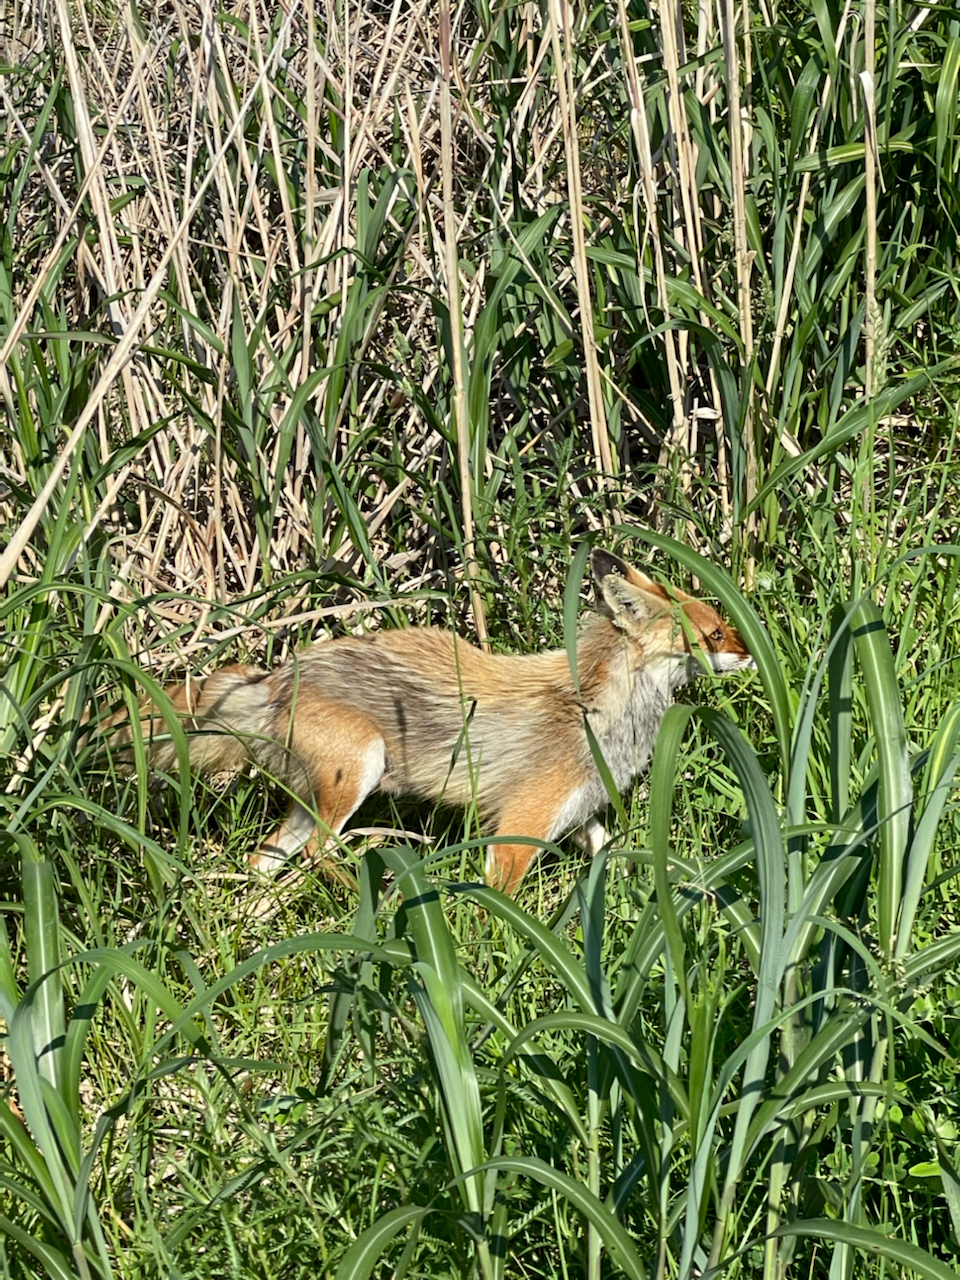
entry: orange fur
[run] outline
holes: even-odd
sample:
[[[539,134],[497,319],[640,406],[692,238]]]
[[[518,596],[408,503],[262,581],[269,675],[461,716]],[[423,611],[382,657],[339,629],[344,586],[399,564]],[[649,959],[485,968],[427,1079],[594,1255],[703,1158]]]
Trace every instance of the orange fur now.
[[[708,604],[657,584],[610,553],[595,550],[592,561],[604,611],[587,619],[577,645],[578,695],[565,650],[528,656],[488,655],[452,633],[432,628],[413,628],[318,643],[272,673],[235,665],[174,689],[170,698],[189,735],[191,764],[206,771],[236,768],[251,759],[283,782],[293,798],[283,823],[250,859],[252,865],[269,869],[303,848],[311,858],[321,858],[367,795],[376,790],[465,806],[474,800],[492,832],[486,864],[487,881],[513,894],[537,853],[537,845],[516,843],[511,836],[549,842],[578,827],[591,853],[606,840],[593,815],[608,799],[584,729],[587,721],[620,790],[647,765],[661,719],[677,687],[700,672],[703,660],[717,672],[744,668],[753,662],[740,636]],[[174,765],[177,753],[155,708],[142,722],[152,762],[162,769]],[[113,744],[130,743],[132,726],[115,728]]]

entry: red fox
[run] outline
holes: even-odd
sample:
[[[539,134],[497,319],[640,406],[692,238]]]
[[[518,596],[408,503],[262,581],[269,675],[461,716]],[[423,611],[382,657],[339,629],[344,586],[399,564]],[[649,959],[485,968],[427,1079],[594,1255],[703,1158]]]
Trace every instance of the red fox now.
[[[577,828],[581,845],[595,854],[608,837],[594,814],[609,801],[584,725],[588,722],[616,786],[622,791],[648,763],[662,718],[676,688],[702,671],[700,652],[715,672],[730,672],[754,665],[743,640],[710,606],[675,589],[665,589],[611,553],[595,549],[591,563],[604,609],[584,624],[577,646],[578,696],[565,650],[527,656],[487,654],[454,634],[435,628],[412,628],[319,642],[273,672],[235,665],[172,690],[170,699],[189,732],[190,764],[207,772],[237,769],[250,760],[283,782],[293,799],[283,823],[248,860],[254,868],[271,869],[300,850],[319,862],[364,799],[376,790],[465,806],[475,799],[482,820],[493,832],[486,859],[486,880],[513,895],[538,851],[536,844],[516,843],[515,836],[550,842]],[[144,723],[151,762],[161,769],[176,767],[177,753],[155,708]],[[114,733],[113,746],[131,742],[129,724]]]

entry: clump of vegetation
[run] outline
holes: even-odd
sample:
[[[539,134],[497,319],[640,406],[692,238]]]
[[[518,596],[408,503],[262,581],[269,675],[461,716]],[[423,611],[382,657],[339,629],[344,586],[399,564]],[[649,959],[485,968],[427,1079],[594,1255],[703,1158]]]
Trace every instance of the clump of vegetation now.
[[[395,1276],[946,1277],[960,1262],[956,771],[960,763],[957,416],[960,35],[949,9],[789,4],[712,8],[409,6],[96,7],[14,4],[3,17],[0,284],[0,586],[0,755],[4,902],[0,920],[0,1263],[7,1276]],[[126,774],[90,740],[87,721],[227,659],[271,664],[328,630],[417,622],[451,625],[511,652],[572,643],[586,547],[593,539],[720,599],[757,656],[757,676],[699,687],[665,719],[649,779],[611,815],[612,846],[587,866],[574,850],[546,850],[515,903],[476,883],[482,858],[477,816],[368,804],[341,853],[359,877],[356,895],[307,871],[276,883],[248,877],[244,859],[282,799],[246,775],[209,788],[182,769],[153,786],[143,758]]]

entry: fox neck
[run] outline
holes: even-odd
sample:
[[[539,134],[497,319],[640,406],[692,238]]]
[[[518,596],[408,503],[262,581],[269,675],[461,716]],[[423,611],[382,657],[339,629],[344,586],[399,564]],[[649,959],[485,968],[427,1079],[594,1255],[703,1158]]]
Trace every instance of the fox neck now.
[[[648,663],[643,669],[655,683],[667,689],[670,696],[680,687],[702,674],[702,670],[696,659],[684,654],[662,656]]]
[[[672,700],[674,690],[690,678],[686,659],[665,656],[645,664],[638,657],[638,648],[609,623],[613,635],[595,630],[581,653],[582,691],[588,722],[618,788],[623,789],[648,764],[662,720]],[[605,650],[604,658],[589,653],[595,639]]]
[[[702,673],[699,661],[686,653],[662,653],[652,657],[645,657],[641,640],[629,637],[607,617],[594,617],[581,636],[578,648],[578,668],[586,702],[591,702],[590,687],[597,693],[605,688],[612,698],[623,702],[632,699],[640,676],[645,675],[653,686],[666,691],[668,705],[674,691]]]

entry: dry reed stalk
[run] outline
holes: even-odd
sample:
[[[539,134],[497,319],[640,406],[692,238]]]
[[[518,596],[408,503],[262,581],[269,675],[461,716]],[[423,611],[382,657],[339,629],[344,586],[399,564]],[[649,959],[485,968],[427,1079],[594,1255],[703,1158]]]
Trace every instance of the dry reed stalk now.
[[[865,396],[869,400],[873,394],[877,335],[876,290],[877,256],[877,142],[875,80],[876,50],[876,0],[864,0],[864,45],[865,67],[861,75],[864,98],[865,119],[864,150],[866,234],[865,281],[865,363],[864,376]]]
[[[324,496],[324,477],[306,421],[287,421],[293,391],[327,363],[360,272],[355,256],[357,177],[409,166],[416,176],[387,209],[386,234],[403,240],[403,255],[384,282],[392,307],[363,313],[360,341],[348,350],[335,404],[326,402],[335,381],[318,377],[312,404],[337,465],[349,460],[359,513],[379,552],[389,550],[393,510],[422,547],[436,538],[416,509],[443,467],[443,443],[417,407],[396,423],[404,456],[427,468],[422,483],[386,484],[365,461],[355,464],[357,435],[382,416],[390,382],[364,377],[364,361],[393,365],[399,387],[411,381],[411,405],[450,395],[437,354],[430,295],[437,295],[441,148],[432,11],[426,0],[414,8],[396,0],[382,15],[310,1],[286,16],[283,64],[277,62],[275,42],[284,16],[260,0],[248,0],[243,28],[219,22],[213,6],[172,0],[158,39],[129,8],[106,20],[92,10],[69,10],[76,56],[71,95],[86,95],[87,117],[108,135],[93,163],[71,139],[53,169],[14,110],[7,121],[30,145],[34,182],[47,181],[46,205],[55,210],[52,270],[68,239],[71,146],[86,169],[80,201],[98,236],[67,251],[91,312],[115,284],[123,315],[153,290],[154,303],[124,319],[124,362],[94,365],[87,421],[56,446],[57,486],[87,435],[97,434],[102,459],[145,423],[153,434],[136,455],[91,489],[81,547],[108,521],[118,530],[111,541],[150,589],[182,591],[181,622],[196,617],[197,595],[222,603],[257,586],[261,565],[300,568],[305,544],[317,541],[320,558],[343,547],[352,535],[336,503]],[[457,33],[463,92],[455,230],[462,254],[497,222],[516,246],[515,225],[527,205],[541,212],[557,199],[555,167],[563,125],[542,75],[551,40],[534,6],[522,13],[534,68],[509,128],[524,165],[516,188],[508,165],[500,164],[495,190],[510,194],[492,213],[488,185],[496,152],[491,110],[496,108],[483,34]],[[466,347],[490,287],[482,252],[459,281]],[[532,441],[516,437],[526,456],[546,457],[535,443],[554,433],[569,405],[540,403]],[[540,277],[543,258],[525,256],[549,307],[576,281],[571,267]],[[43,279],[24,278],[36,287],[17,308],[22,333],[5,335],[8,353],[33,323]],[[255,434],[248,456],[237,452],[236,414],[253,399]],[[267,490],[265,530],[249,490],[251,472]],[[579,90],[587,94],[603,51],[589,48]],[[101,260],[103,219],[112,219],[111,278]],[[390,351],[390,325],[414,352],[410,365]],[[603,393],[592,379],[596,404],[620,392],[597,362]],[[247,397],[237,397],[236,355],[248,359]],[[13,440],[3,448],[21,480],[29,468]],[[290,182],[292,154],[312,178],[302,192]],[[153,358],[130,322],[175,356]],[[494,453],[487,451],[473,485],[492,476]],[[325,116],[336,117],[336,155],[329,144]],[[397,103],[403,103],[399,151],[395,132]],[[281,448],[281,428],[293,442]]]
[[[861,76],[864,104],[865,251],[864,382],[864,398],[869,402],[874,395],[879,321],[876,293],[878,247],[877,236],[877,179],[878,165],[875,80],[876,54],[876,0],[864,0],[864,69]],[[873,510],[874,471],[871,466],[864,469],[861,489],[861,504],[864,516],[869,517]],[[871,421],[867,426],[866,449],[872,455],[875,437],[875,424]],[[871,565],[875,565],[877,547],[869,539],[868,554]]]
[[[221,160],[239,132],[247,109],[261,87],[259,77],[250,90],[206,176],[200,182],[173,239],[165,246],[152,276],[144,288],[140,301],[99,377],[44,484],[0,558],[0,589],[6,584],[74,455],[112,386],[136,350],[141,331],[148,318],[155,299],[166,282],[168,267],[179,242],[187,233]],[[284,23],[273,54],[273,62],[281,56],[288,19]],[[94,162],[101,162],[104,151],[102,147]],[[272,63],[263,73],[273,69]]]
[[[793,289],[805,225],[806,208],[813,174],[808,169],[803,175],[798,199],[790,254],[784,276],[783,286],[775,324],[773,342],[765,386],[767,409],[771,421],[776,421],[778,416],[774,411],[771,403],[780,372],[780,352],[786,333]],[[817,153],[822,126],[829,107],[832,90],[832,76],[828,69],[825,78],[818,112],[811,131],[807,154],[810,158]],[[846,0],[837,28],[833,52],[839,54],[851,8],[852,0]],[[781,431],[780,440],[783,447],[794,456],[799,456],[800,447],[796,440]]]
[[[676,331],[671,326],[671,312],[668,294],[664,249],[658,211],[656,174],[654,170],[646,106],[632,46],[625,0],[618,0],[618,14],[624,64],[627,74],[627,89],[630,106],[631,130],[636,150],[644,210],[645,239],[649,242],[653,255],[657,305],[663,317],[662,339],[665,353],[670,391],[670,408],[673,425],[672,436],[677,439],[683,437],[685,418]],[[638,261],[638,274],[642,275],[642,264]]]
[[[712,433],[716,442],[716,486],[724,535],[728,536],[731,531],[732,494],[730,489],[729,462],[729,448],[723,425],[720,394],[715,371],[711,363],[708,370],[709,384],[709,404],[691,415],[690,452],[695,456],[698,445],[698,420],[709,419],[712,423]],[[715,9],[710,0],[699,0],[697,24],[697,56],[698,66],[694,82],[694,90],[697,100],[704,105],[712,123],[715,127],[719,114],[717,83],[708,81],[707,51],[716,46]],[[712,202],[712,216],[716,222],[722,215],[720,194],[716,191],[705,197]],[[715,74],[711,67],[709,75]]]
[[[55,270],[82,207],[97,182],[104,159],[124,118],[124,114],[136,87],[136,80],[132,77],[118,106],[118,110],[108,127],[107,133],[85,174],[75,200],[69,205],[46,165],[41,166],[45,182],[64,216],[55,239],[9,327],[6,339],[0,351],[0,387],[12,414],[14,409],[7,369],[14,351],[21,340],[49,277]],[[3,97],[11,118],[16,118],[16,112],[12,109],[4,86]],[[141,57],[144,63],[149,59],[150,51],[145,45]],[[98,273],[99,282],[106,291],[106,280]],[[21,127],[25,140],[29,138],[29,133]],[[1,587],[7,579],[3,578],[0,582]]]
[[[686,117],[681,86],[681,68],[686,60],[681,5],[673,0],[660,0],[658,11],[662,61],[667,79],[668,144],[674,176],[669,198],[675,203],[670,218],[671,231],[688,257],[680,266],[688,266],[696,290],[701,297],[710,301],[709,284],[702,270],[703,234],[699,195],[696,182],[697,152]],[[660,450],[660,465],[666,468],[674,458],[679,457],[678,477],[682,488],[688,492],[693,478],[692,454],[697,442],[693,437],[696,427],[689,421],[691,408],[685,397],[682,418],[675,426]],[[698,375],[688,334],[682,329],[678,335],[677,348],[682,384],[690,388],[697,384]],[[712,400],[721,419],[719,391],[711,374]],[[706,330],[712,330],[712,322],[704,310],[698,317]],[[718,433],[719,448],[723,449],[722,434]],[[676,209],[677,196],[680,207]]]
[[[344,103],[344,150],[336,218],[327,218],[326,235],[319,238],[317,251],[322,256],[353,249],[355,245],[354,230],[355,207],[352,197],[356,181],[363,164],[372,162],[371,152],[380,152],[375,130],[380,119],[391,111],[401,70],[407,63],[413,43],[418,34],[418,23],[410,21],[398,49],[393,46],[400,6],[395,0],[379,54],[369,71],[371,82],[362,111],[355,116],[352,106],[354,97],[355,62],[360,55],[361,43],[350,35],[349,6],[344,6],[344,73],[341,92]],[[340,257],[334,292],[343,292],[342,314],[345,310],[353,282],[349,269],[349,257]],[[372,338],[374,317],[370,317],[358,359]],[[343,398],[335,418],[335,430],[341,426],[348,402]],[[326,383],[317,396],[318,409],[323,407]],[[382,164],[388,158],[380,153],[376,159]],[[363,9],[357,8],[358,22]]]
[[[64,0],[56,0],[55,9],[60,32],[62,52],[67,75],[78,143],[85,171],[93,172],[94,178],[88,194],[97,227],[100,250],[100,263],[107,295],[106,306],[112,331],[119,339],[130,321],[123,300],[129,283],[120,277],[119,268],[122,260],[104,174],[104,166],[97,161],[102,158],[97,149],[78,57],[69,4]],[[119,372],[136,433],[142,431],[150,419],[142,402],[139,380],[135,380],[130,369],[125,366]],[[109,452],[105,439],[101,436],[101,461],[106,461]]]
[[[723,41],[725,54],[734,236],[738,301],[738,317],[743,353],[743,369],[749,370],[753,357],[753,336],[752,299],[750,281],[752,258],[748,245],[746,219],[745,160],[748,151],[744,146],[744,123],[741,117],[740,61],[734,0],[724,0],[723,21]],[[749,506],[757,494],[757,443],[755,437],[754,381],[750,375],[744,389],[747,402],[743,415],[743,445],[746,461],[744,502]],[[746,562],[747,583],[751,585],[754,568],[752,545],[757,526],[756,510],[752,510],[747,517],[746,533],[751,549]],[[749,44],[749,0],[742,0],[743,43]]]
[[[305,0],[307,38],[306,44],[305,93],[305,177],[303,197],[304,201],[304,255],[305,263],[300,282],[300,305],[305,316],[310,316],[318,274],[314,267],[317,241],[317,187],[316,166],[318,135],[318,95],[317,20],[314,0]],[[306,323],[302,326],[299,374],[301,378],[308,378],[313,368],[310,325]]]
[[[349,256],[353,248],[354,205],[352,195],[355,174],[366,157],[365,147],[375,143],[371,115],[388,111],[394,77],[390,78],[381,100],[372,92],[363,111],[355,119],[346,112],[340,183],[328,199],[317,198],[311,187],[312,251],[308,250],[308,258],[335,257],[325,270],[314,273],[309,306],[322,295],[323,286],[341,293],[340,315],[346,311],[352,284]],[[229,193],[224,206],[234,211],[234,225],[227,238],[234,246],[242,243],[248,217],[255,217],[261,240],[268,231],[268,214],[262,209],[253,171],[248,167],[250,195],[243,206],[233,186],[229,169],[225,166],[220,177],[219,188]],[[300,328],[300,355],[291,368],[293,383],[309,375],[302,352],[309,349],[309,326],[300,320],[305,308],[300,306],[286,316],[278,313],[276,333],[282,339],[283,331]],[[384,46],[373,72],[373,88],[377,89],[386,67],[405,65],[405,54],[417,30],[415,22],[409,25],[399,57],[389,58],[397,9],[395,5]],[[274,536],[270,554],[288,555],[310,535],[308,512],[301,519],[287,522],[286,540]],[[333,452],[349,399],[343,395],[335,408],[325,409],[327,382],[321,382],[313,401],[320,416],[335,414],[330,441]],[[233,482],[221,469],[222,460],[220,414],[213,416],[216,435],[215,501],[222,517],[222,490]],[[256,537],[251,529],[242,554],[244,585],[251,588],[256,572]],[[336,86],[342,101],[350,100],[351,67],[342,64],[357,53],[358,42],[346,39],[343,59],[337,61],[343,68],[343,81]],[[283,505],[289,516],[299,504],[305,467],[294,467]],[[335,74],[313,45],[307,49],[307,72],[321,64],[324,81],[330,83]],[[302,462],[309,460],[310,448],[301,424],[292,452]],[[230,306],[224,306],[220,335],[225,355],[229,348]],[[278,430],[270,468],[273,485],[280,484],[279,463],[280,434]],[[246,525],[241,503],[234,494],[229,506],[238,531]],[[254,331],[264,322],[264,293],[258,313],[248,313],[247,328]],[[375,317],[372,316],[356,359],[360,360],[373,332]],[[278,428],[284,405],[275,399],[270,412]],[[223,554],[219,554],[218,591],[224,591]],[[315,111],[306,122],[306,133],[317,136]],[[217,548],[222,548],[221,520],[215,522]],[[292,275],[300,266],[294,257],[286,264]],[[240,289],[239,300],[244,307],[251,291]],[[321,225],[317,225],[316,215],[321,208],[328,212]],[[262,272],[261,289],[270,276],[270,270]],[[233,264],[239,271],[244,264],[237,254]],[[238,559],[231,555],[234,573],[239,571]],[[220,44],[218,58],[223,66],[225,54]],[[273,253],[279,255],[281,242],[275,241]],[[289,203],[283,216],[290,226]],[[226,378],[220,376],[221,400]],[[328,25],[327,37],[337,35]]]
[[[710,292],[702,270],[703,235],[696,178],[697,148],[692,138],[684,108],[680,77],[681,68],[686,61],[681,6],[671,0],[662,0],[659,10],[662,56],[668,84],[668,116],[670,124],[669,144],[672,152],[677,191],[681,200],[682,216],[676,223],[676,231],[689,256],[690,271],[697,291],[709,301]]]
[[[573,38],[570,23],[570,6],[568,0],[550,0],[548,11],[560,116],[563,130],[572,243],[572,257],[579,306],[581,338],[585,367],[593,449],[598,471],[597,483],[601,490],[609,488],[613,480],[614,468],[601,383],[598,355],[593,325],[593,311],[584,227],[585,217],[582,192],[576,106],[576,83],[573,65]],[[617,519],[617,507],[612,507],[612,513]]]

